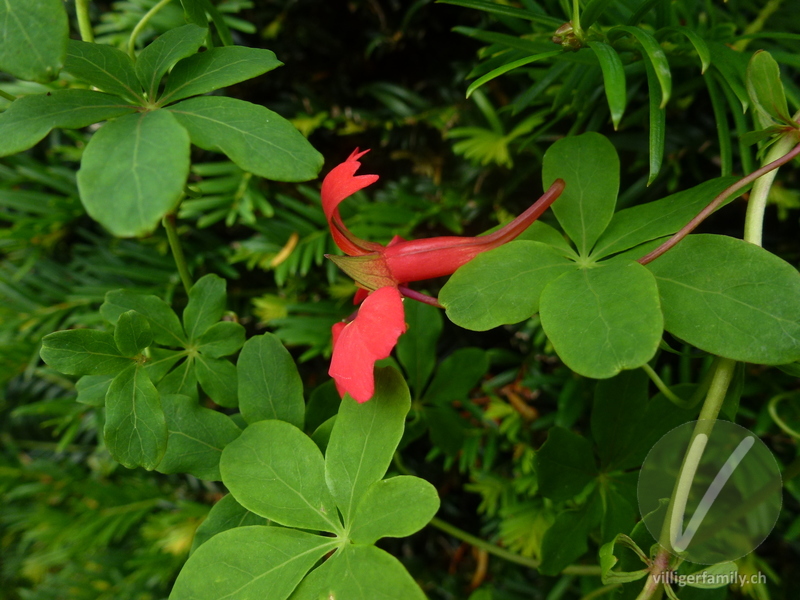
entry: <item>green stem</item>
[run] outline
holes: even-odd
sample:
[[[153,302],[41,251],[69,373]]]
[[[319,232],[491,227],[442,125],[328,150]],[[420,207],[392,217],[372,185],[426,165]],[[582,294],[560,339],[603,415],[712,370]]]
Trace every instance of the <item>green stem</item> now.
[[[132,59],[136,59],[135,50],[136,40],[138,36],[153,16],[173,0],[161,0],[157,4],[152,7],[141,19],[134,28],[129,39],[128,52]]]
[[[85,42],[94,43],[94,38],[93,31],[89,16],[88,8],[89,0],[75,0],[75,5],[81,38]]]
[[[168,214],[163,218],[162,222],[167,233],[168,239],[178,271],[187,295],[188,295],[192,287],[192,281],[176,229],[176,219],[174,214]]]
[[[655,371],[649,364],[645,364],[641,367],[647,374],[660,392],[675,405],[684,408],[690,408],[690,403],[682,399],[672,392]]]
[[[466,532],[446,522],[434,517],[430,522],[431,525],[452,536],[498,557],[536,570],[540,564],[538,560],[522,556],[504,549]],[[595,565],[570,565],[563,570],[562,574],[595,576],[599,576],[601,572],[600,567]]]
[[[12,102],[16,100],[16,97],[0,89],[0,97],[4,98]]]
[[[684,457],[676,483],[670,498],[665,518],[658,541],[660,547],[654,560],[652,569],[637,600],[649,600],[656,594],[661,586],[660,575],[670,568],[670,552],[666,549],[672,547],[671,533],[672,516],[677,506],[685,506],[697,467],[702,456],[702,451],[693,453],[691,449],[695,447],[694,440],[699,434],[710,435],[722,406],[736,367],[736,361],[724,358],[719,358],[702,408],[691,437],[687,453]]]
[[[777,168],[758,179],[754,184],[749,198],[745,220],[745,228],[744,239],[754,244],[761,246],[762,242],[763,221],[769,192],[777,174]],[[777,141],[769,151],[765,159],[765,163],[770,163],[782,157],[788,153],[797,141],[796,135],[787,134]]]
[[[580,0],[573,0],[573,8],[572,21],[573,33],[579,40],[583,41],[583,33],[581,29],[580,22]]]
[[[777,413],[777,406],[780,402],[797,394],[797,390],[780,394],[771,399],[768,404],[768,411],[772,419],[781,430],[788,435],[797,439],[800,439],[800,433],[788,425]]]

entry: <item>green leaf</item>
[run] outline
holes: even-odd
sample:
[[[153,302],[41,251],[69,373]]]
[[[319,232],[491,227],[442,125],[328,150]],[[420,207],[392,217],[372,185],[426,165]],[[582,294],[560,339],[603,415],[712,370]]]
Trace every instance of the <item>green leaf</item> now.
[[[225,359],[209,358],[201,354],[195,357],[195,369],[198,382],[202,388],[214,402],[221,406],[230,408],[238,406],[237,383],[237,374],[236,365]]]
[[[543,161],[543,182],[545,190],[558,178],[564,179],[566,185],[562,195],[552,204],[552,209],[564,230],[576,245],[581,256],[586,256],[613,216],[619,187],[619,160],[615,149],[605,136],[592,132],[563,138],[552,145],[545,154]]]
[[[265,49],[250,48],[239,46],[226,46],[212,49],[181,60],[171,72],[164,92],[158,102],[162,105],[193,96],[203,94],[250,79],[272,70],[282,65],[273,52]]]
[[[318,600],[322,599],[363,600],[425,600],[425,596],[417,584],[398,560],[384,551],[372,546],[362,546],[348,545],[336,552],[333,556],[307,576],[291,596],[291,600]]]
[[[439,509],[439,498],[435,488],[425,480],[409,476],[399,476],[373,483],[367,491],[355,512],[350,530],[350,538],[355,544],[373,545],[381,537],[406,537],[418,531],[428,524]]]
[[[183,323],[188,339],[194,341],[213,325],[219,322],[225,310],[226,302],[226,281],[215,274],[209,274],[202,277],[193,285],[189,294],[189,301],[183,313]]]
[[[113,373],[108,375],[88,376],[84,376],[80,378],[76,384],[76,391],[79,393],[75,401],[92,406],[103,406],[105,403],[105,397],[108,389],[114,377]]]
[[[409,384],[418,398],[422,394],[436,364],[436,345],[442,331],[443,321],[438,308],[420,302],[405,303],[405,320],[408,326],[408,331],[399,338],[397,346],[397,356],[406,373]]]
[[[552,576],[558,575],[564,568],[586,553],[588,549],[587,539],[591,531],[599,524],[602,510],[599,494],[594,493],[584,505],[575,510],[568,510],[560,513],[553,524],[546,530],[542,540],[540,573]]]
[[[125,356],[133,357],[152,344],[153,340],[153,336],[147,319],[139,313],[133,310],[121,314],[117,321],[114,336],[115,342],[121,354]]]
[[[598,381],[595,389],[594,402],[591,418],[591,427],[592,437],[597,445],[601,465],[606,466],[616,464],[627,451],[626,447],[630,440],[630,430],[637,426],[646,409],[648,394],[649,378],[642,369],[621,372],[613,378]]]
[[[792,121],[780,76],[780,69],[777,63],[768,52],[759,49],[751,58],[747,69],[746,84],[748,95],[760,119],[761,128],[765,128],[771,125],[776,121],[783,123]]]
[[[54,332],[44,337],[40,353],[42,360],[51,367],[65,374],[72,375],[101,375],[116,374],[132,364],[131,360],[122,356],[117,348],[112,335],[98,330],[79,329]]]
[[[325,468],[322,454],[313,441],[293,425],[278,420],[268,420],[250,424],[240,436],[223,449],[220,467],[224,484],[234,495],[239,503],[253,512],[288,527],[293,527],[331,532],[341,532],[342,528],[337,514],[334,500],[325,484]]]
[[[745,77],[748,60],[746,53],[735,50],[721,42],[709,41],[708,45],[714,70],[718,72],[730,87],[741,104],[742,112],[746,111],[750,102],[745,85]]]
[[[184,10],[184,16],[187,22],[192,23],[201,27],[207,28],[208,24],[208,19],[204,8],[199,0],[180,0]]]
[[[659,290],[654,279],[644,266],[629,260],[565,274],[546,287],[541,297],[540,315],[543,327],[560,358],[573,370],[587,377],[608,378],[623,370],[642,366],[654,356],[663,333],[663,319],[659,302]]]
[[[194,553],[197,548],[219,533],[238,527],[258,525],[263,526],[268,525],[269,521],[241,506],[236,500],[232,494],[227,494],[218,501],[211,509],[205,519],[196,530],[190,553]]]
[[[79,129],[103,120],[121,116],[134,111],[135,107],[126,104],[116,96],[85,90],[59,90],[42,94],[24,96],[14,101],[0,116],[0,139],[4,140],[0,148],[0,157],[15,154],[31,147],[41,140],[54,128]]]
[[[656,39],[650,34],[641,28],[629,26],[618,26],[611,29],[608,33],[610,39],[617,39],[623,34],[628,34],[635,38],[639,43],[647,60],[653,68],[661,89],[661,98],[660,109],[665,107],[671,95],[672,81],[671,74],[668,61],[664,52]]]
[[[496,68],[482,76],[470,84],[466,93],[466,98],[469,98],[473,92],[486,83],[510,71],[532,63],[562,54],[563,50],[554,50],[554,51],[539,53],[516,60]]]
[[[375,394],[371,400],[360,405],[347,395],[343,400],[327,447],[325,467],[325,478],[346,523],[350,523],[359,503],[370,486],[384,477],[403,433],[405,417],[410,408],[410,395],[404,380],[396,370],[387,367],[375,369]]]
[[[544,243],[554,248],[562,253],[562,255],[570,257],[577,257],[576,253],[564,235],[556,229],[540,220],[537,220],[513,241],[531,241]]]
[[[423,398],[426,403],[433,404],[449,404],[456,400],[463,400],[468,397],[469,392],[477,385],[489,369],[489,358],[487,352],[479,348],[466,347],[458,349],[440,363],[432,381]]]
[[[35,2],[28,0],[4,0],[0,5],[0,21],[3,25],[0,31],[0,69],[20,79],[45,83],[56,78],[66,58],[66,47],[69,34],[68,20],[63,2],[59,0],[39,0]]]
[[[738,567],[735,562],[725,562],[705,567],[699,571],[686,575],[685,584],[690,587],[702,589],[715,589],[729,586],[731,582],[737,581]]]
[[[600,564],[602,572],[601,577],[603,584],[609,584],[614,583],[618,584],[627,583],[638,580],[644,577],[649,573],[648,569],[643,569],[631,572],[627,572],[613,571],[612,568],[617,564],[618,560],[614,554],[616,544],[624,545],[632,549],[642,558],[645,565],[648,563],[647,555],[639,548],[631,538],[624,534],[618,534],[615,538],[602,546],[599,551]]]
[[[280,181],[307,181],[316,177],[323,165],[323,158],[289,121],[264,107],[233,98],[205,96],[183,101],[168,108],[189,132],[192,142],[203,149],[222,152],[244,170],[268,179]]]
[[[197,340],[197,348],[205,357],[214,358],[220,358],[234,353],[241,348],[245,341],[245,331],[243,325],[229,321],[223,321],[213,325],[202,335]]]
[[[634,525],[639,515],[635,509],[636,503],[636,483],[638,475],[634,472],[624,474],[615,474],[606,479],[601,480],[598,493],[604,498],[603,515],[601,523],[601,542],[609,541],[620,532],[629,531]]]
[[[244,345],[237,361],[239,404],[242,415],[249,424],[266,419],[277,419],[291,423],[299,428],[303,426],[305,405],[303,397],[303,385],[292,357],[275,335],[268,333],[250,338]]]
[[[698,55],[701,61],[701,75],[705,72],[711,64],[711,54],[707,44],[693,29],[685,26],[669,26],[663,28],[656,32],[656,36],[659,40],[670,34],[679,34],[685,36],[687,40],[691,43]]]
[[[116,324],[121,314],[128,311],[133,310],[144,316],[149,322],[155,342],[168,346],[185,346],[186,344],[184,332],[177,317],[168,304],[157,296],[140,294],[127,290],[114,290],[108,292],[105,297],[105,301],[100,308],[101,315],[112,324]]]
[[[162,217],[175,208],[182,196],[189,170],[189,136],[168,111],[157,110],[139,114],[128,115],[104,125],[91,139],[84,152],[77,178],[81,199],[89,215],[104,226],[113,234],[120,237],[142,236],[151,233],[160,223]]]
[[[106,418],[104,430],[105,443],[114,459],[130,469],[140,465],[148,470],[154,470],[163,457],[167,447],[168,432],[159,394],[143,368],[138,365],[132,365],[115,377],[110,386],[106,398]]]
[[[712,235],[690,235],[670,251],[648,265],[657,280],[667,331],[693,345],[710,353],[740,361],[764,364],[781,364],[800,359],[800,275],[794,267],[760,247],[731,237]]]
[[[120,96],[130,101],[138,103],[143,102],[141,87],[135,73],[133,61],[127,54],[116,48],[103,44],[91,43],[75,40],[70,40],[67,47],[67,55],[64,70],[79,79],[103,91]]]
[[[158,386],[159,383],[176,364],[179,361],[187,356],[187,352],[170,350],[157,347],[150,347],[147,353],[149,355],[147,360],[144,365],[153,383]]]
[[[198,385],[194,359],[190,357],[173,370],[162,379],[157,386],[158,390],[162,395],[173,394],[187,395],[197,401],[198,397],[197,385]]]
[[[480,254],[454,273],[439,293],[439,301],[446,308],[447,316],[459,326],[476,331],[483,331],[505,324],[517,323],[529,318],[539,310],[539,298],[546,285],[564,273],[575,269],[575,264],[563,256],[563,252],[543,243],[528,241],[512,241],[497,248]]]
[[[733,171],[733,166],[732,149],[730,128],[728,122],[728,116],[726,111],[725,100],[716,83],[715,78],[712,73],[708,73],[704,77],[711,101],[716,123],[720,150],[721,176],[730,176]]]
[[[651,64],[645,61],[645,68],[648,87],[649,121],[649,134],[648,138],[649,162],[648,186],[656,179],[661,167],[665,150],[666,124],[666,110],[661,106],[663,93],[659,86],[655,71]]]
[[[190,557],[181,571],[169,596],[170,600],[253,600],[258,599],[285,600],[312,566],[338,543],[329,538],[285,528],[257,526],[231,528],[216,535],[199,547]]]
[[[611,379],[600,381],[597,385],[592,413],[592,434],[597,444],[599,457],[604,471],[622,470],[639,468],[650,450],[661,437],[672,429],[696,417],[699,406],[692,409],[678,408],[661,393],[647,401],[648,378],[642,370],[623,372]]]
[[[734,177],[725,177],[708,180],[696,186],[668,196],[662,199],[622,210],[616,213],[606,229],[598,240],[592,252],[592,258],[600,259],[634,247],[642,243],[675,233],[692,219],[720,193],[738,180]],[[732,194],[722,206],[730,202],[743,192]]]
[[[225,46],[229,46],[233,45],[233,42],[230,30],[226,22],[224,17],[211,0],[196,0],[210,16],[216,28],[221,41]]]
[[[588,46],[593,50],[599,61],[603,75],[605,91],[614,127],[616,131],[626,108],[626,83],[624,70],[622,62],[615,49],[606,43],[598,41],[591,41]]]
[[[210,409],[199,406],[196,401],[187,396],[177,395],[162,395],[161,399],[169,435],[166,451],[156,470],[162,473],[188,473],[200,479],[212,481],[220,481],[219,462],[223,448],[238,437],[241,431],[228,416]]]
[[[580,493],[598,475],[590,442],[585,438],[559,426],[554,426],[549,431],[547,440],[536,455],[536,469],[538,477],[539,493],[555,502],[559,502],[571,499]]]
[[[314,389],[310,396],[305,409],[305,430],[308,432],[314,432],[324,422],[337,415],[341,403],[341,399],[335,385],[334,381],[331,379]]]
[[[203,43],[208,32],[207,28],[192,24],[189,24],[167,31],[146,47],[137,57],[135,67],[136,74],[151,101],[155,100],[161,79],[173,65],[181,59],[195,54]]]

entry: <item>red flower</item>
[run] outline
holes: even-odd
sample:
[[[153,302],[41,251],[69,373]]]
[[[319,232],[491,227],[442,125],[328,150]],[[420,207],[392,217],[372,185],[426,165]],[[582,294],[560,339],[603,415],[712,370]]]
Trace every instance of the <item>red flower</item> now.
[[[347,256],[327,255],[369,293],[354,319],[348,323],[337,323],[333,328],[333,356],[329,373],[335,380],[340,394],[348,393],[360,403],[369,400],[374,392],[373,366],[375,361],[389,356],[399,337],[405,330],[402,296],[437,305],[436,300],[407,288],[407,283],[451,274],[480,253],[497,247],[515,238],[531,225],[558,197],[564,188],[564,181],[557,179],[540,199],[513,221],[492,234],[478,237],[462,237],[450,236],[408,241],[396,237],[386,246],[358,238],[345,227],[337,206],[352,194],[377,181],[378,175],[354,175],[361,165],[358,159],[366,153],[355,150],[345,162],[333,168],[323,181],[321,193],[323,207],[335,243]],[[356,299],[364,299],[360,289]]]

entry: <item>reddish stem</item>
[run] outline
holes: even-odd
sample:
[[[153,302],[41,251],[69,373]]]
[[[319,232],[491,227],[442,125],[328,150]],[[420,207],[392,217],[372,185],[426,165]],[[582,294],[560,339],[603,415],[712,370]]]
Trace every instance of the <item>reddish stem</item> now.
[[[398,288],[401,294],[404,296],[418,301],[438,308],[444,308],[438,301],[437,299],[417,291],[411,289],[406,286],[400,285]]]
[[[689,222],[668,240],[637,261],[643,265],[648,264],[675,246],[711,214],[731,195],[771,171],[789,162],[800,154],[800,143],[788,153],[782,157],[758,169],[727,188],[717,196]]]

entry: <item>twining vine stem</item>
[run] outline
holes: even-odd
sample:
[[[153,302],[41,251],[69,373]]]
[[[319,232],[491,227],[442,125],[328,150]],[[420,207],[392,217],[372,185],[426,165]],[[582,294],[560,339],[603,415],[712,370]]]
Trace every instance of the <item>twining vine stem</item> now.
[[[766,174],[789,162],[800,154],[800,143],[790,150],[790,151],[748,175],[727,188],[716,197],[688,223],[668,240],[637,261],[643,265],[648,264],[669,250],[676,245],[710,215],[730,196]],[[746,233],[745,240],[760,245],[760,228],[763,221],[763,209],[761,221],[754,221],[750,231]],[[759,230],[756,242],[753,232],[757,226]],[[796,138],[792,136],[792,143],[796,142]],[[771,179],[766,189],[768,193]],[[752,235],[753,239],[748,239],[748,234]]]
[[[189,272],[187,263],[181,246],[176,227],[176,218],[174,214],[170,213],[163,218],[162,223],[167,233],[168,239],[179,274],[187,295],[188,295],[192,287],[192,280]]]

